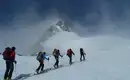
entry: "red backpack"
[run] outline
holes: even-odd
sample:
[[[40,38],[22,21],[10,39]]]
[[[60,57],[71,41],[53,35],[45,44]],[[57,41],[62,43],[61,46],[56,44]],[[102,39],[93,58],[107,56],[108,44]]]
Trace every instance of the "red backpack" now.
[[[15,60],[15,53],[16,52],[12,51],[10,53],[10,58],[11,60]]]
[[[71,53],[71,49],[68,49],[67,52],[68,57]]]
[[[8,46],[3,53],[3,59],[6,60],[9,58],[10,52],[10,48]]]
[[[6,60],[14,60],[15,58],[15,52],[10,49],[11,48],[6,48],[4,52],[3,53],[3,59]]]

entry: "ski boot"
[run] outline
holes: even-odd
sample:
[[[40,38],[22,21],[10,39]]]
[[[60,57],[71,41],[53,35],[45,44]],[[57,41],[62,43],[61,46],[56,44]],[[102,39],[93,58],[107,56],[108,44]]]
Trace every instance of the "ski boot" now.
[[[5,79],[3,80],[12,80],[8,77]]]
[[[53,65],[54,68],[56,68],[56,65]]]
[[[46,71],[42,70],[39,72],[42,73]]]
[[[39,72],[37,69],[36,71],[37,75]]]

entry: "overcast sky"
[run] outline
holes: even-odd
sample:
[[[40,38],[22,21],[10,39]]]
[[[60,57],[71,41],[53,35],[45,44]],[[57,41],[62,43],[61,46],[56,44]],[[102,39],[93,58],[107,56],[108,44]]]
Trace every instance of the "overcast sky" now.
[[[101,14],[102,13],[102,8],[104,8],[103,10],[105,10],[110,13],[111,17],[112,15],[116,16],[115,15],[119,17],[123,12],[125,8],[130,8],[130,1],[128,0],[0,0],[0,24],[5,25],[6,25],[17,15],[25,12],[28,8],[32,7],[36,9],[35,10],[38,15],[42,17],[44,16],[44,13],[48,12],[50,10],[56,10],[60,13],[66,14],[68,16],[72,19],[75,20],[84,21],[86,17],[87,14],[91,14],[91,13],[95,12],[99,14]]]

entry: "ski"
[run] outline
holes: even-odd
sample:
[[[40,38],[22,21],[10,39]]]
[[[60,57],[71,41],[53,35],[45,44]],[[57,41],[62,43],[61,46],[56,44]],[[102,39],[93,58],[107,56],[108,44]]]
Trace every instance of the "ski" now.
[[[43,71],[38,73],[34,73],[34,75],[37,75],[45,73],[51,70],[52,70],[52,68],[48,68]]]
[[[23,80],[33,76],[47,73],[47,72],[55,70],[63,67],[67,67],[70,66],[76,63],[86,62],[84,61],[79,62],[81,61],[78,62],[77,60],[76,62],[72,62],[72,64],[70,65],[70,64],[65,66],[63,65],[59,65],[58,67],[54,67],[48,68],[41,72],[37,73],[37,72],[26,74],[21,74],[15,78],[11,80]]]

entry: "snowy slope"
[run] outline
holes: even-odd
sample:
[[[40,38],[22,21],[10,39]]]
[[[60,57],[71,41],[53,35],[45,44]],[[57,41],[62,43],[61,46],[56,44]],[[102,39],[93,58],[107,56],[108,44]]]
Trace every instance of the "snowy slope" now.
[[[62,50],[62,54],[64,54],[65,50],[66,49],[70,47],[73,49],[76,55],[76,56],[73,57],[73,61],[78,62],[78,63],[76,63],[71,66],[65,67],[58,69],[57,70],[48,72],[48,73],[35,76],[25,79],[28,80],[44,80],[42,79],[49,80],[130,80],[130,75],[129,77],[130,71],[130,57],[129,59],[130,53],[130,40],[126,39],[116,36],[112,36],[108,35],[91,37],[87,38],[81,38],[75,34],[71,33],[60,33],[56,35],[50,38],[51,39],[45,42],[48,49],[50,49],[50,50],[57,46]],[[18,56],[17,58],[18,62],[17,66],[16,71],[13,76],[14,77],[18,76],[20,74],[24,74],[33,73],[37,67],[38,66],[38,62],[37,62],[35,57],[23,56]],[[86,53],[87,53],[87,59],[85,62],[79,63],[79,50],[80,46],[84,48]],[[52,57],[50,57],[50,61],[48,62],[47,60],[45,63],[45,68],[52,67],[54,63],[54,58]],[[0,71],[0,77],[2,77],[4,73],[5,67],[5,66],[2,59],[0,59],[0,66],[1,64]],[[67,66],[68,64],[68,57],[64,55],[64,57],[62,58],[60,58],[60,64],[66,65]],[[68,36],[71,38],[64,39],[61,37],[67,35],[69,34],[72,36]],[[57,38],[55,37],[60,37],[62,38],[57,40],[60,40],[56,42]],[[66,44],[66,41],[68,39],[70,40],[68,40]],[[55,41],[55,45],[54,43]]]
[[[45,50],[50,54],[51,53],[52,55],[52,50],[55,48],[57,48],[61,50],[63,54],[66,53],[67,48],[71,48],[69,47],[73,48],[73,44],[74,45],[78,45],[78,46],[82,45],[80,41],[79,45],[78,43],[75,44],[75,41],[79,41],[80,39],[80,37],[76,34],[72,32],[59,32],[55,34],[55,35],[51,37],[46,41],[45,42],[41,42],[41,44],[44,48],[44,50]],[[75,49],[76,47],[77,46],[74,47]]]
[[[129,73],[130,75],[130,64],[129,60],[130,52],[129,54],[130,46],[130,40],[126,40],[121,38],[122,37],[110,36],[96,36],[98,37],[87,38],[83,38],[79,40],[74,41],[69,43],[70,45],[74,50],[77,56],[75,56],[74,61],[79,61],[79,58],[78,53],[79,53],[77,44],[82,44],[87,53],[88,53],[87,58],[88,59],[86,62],[82,63],[78,63],[70,67],[66,67],[55,71],[50,72],[44,75],[40,75],[38,76],[32,77],[26,80],[40,80],[44,79],[53,80],[89,80],[129,80],[130,78]]]

